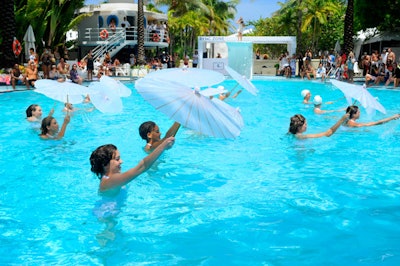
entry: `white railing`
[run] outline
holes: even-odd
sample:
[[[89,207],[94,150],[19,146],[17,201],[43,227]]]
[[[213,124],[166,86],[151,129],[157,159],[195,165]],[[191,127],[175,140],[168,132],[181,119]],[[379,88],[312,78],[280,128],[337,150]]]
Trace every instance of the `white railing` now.
[[[106,40],[116,34],[123,33],[126,40],[129,41],[137,41],[138,37],[137,32],[137,27],[131,27],[128,29],[117,27],[115,31],[107,30],[109,36],[105,39],[101,39],[100,32],[105,29],[101,28],[86,28],[84,33],[84,37],[82,41],[86,44],[96,43],[101,42],[108,41]],[[145,42],[155,42],[168,43],[168,35],[166,31],[152,30],[145,29],[144,34],[145,32]],[[158,35],[158,41],[154,35]]]

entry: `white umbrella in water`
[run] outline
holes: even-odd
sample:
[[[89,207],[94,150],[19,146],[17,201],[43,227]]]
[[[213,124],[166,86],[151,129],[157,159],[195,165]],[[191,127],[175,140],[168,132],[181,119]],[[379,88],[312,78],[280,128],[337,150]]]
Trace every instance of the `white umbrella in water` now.
[[[218,86],[217,88],[213,88],[211,87],[204,89],[200,90],[200,93],[205,96],[208,97],[223,93],[224,93],[228,91],[222,86]]]
[[[225,80],[225,76],[221,73],[216,71],[204,69],[192,68],[171,68],[169,69],[165,69],[152,72],[146,75],[145,79],[152,79],[166,81],[171,81],[180,83],[191,88],[200,87],[210,86],[221,83]]]
[[[25,44],[25,56],[27,61],[29,59],[30,51],[29,53],[30,48],[33,48],[35,51],[35,41],[36,41],[33,29],[31,25],[30,24],[25,34],[23,39]]]
[[[247,78],[236,71],[230,67],[229,66],[225,66],[225,69],[234,80],[241,86],[245,89],[252,94],[256,96],[258,92],[257,88],[253,85],[251,81],[247,79]]]
[[[179,122],[183,126],[205,135],[223,138],[236,138],[240,133],[242,126],[237,118],[233,116],[228,112],[226,106],[222,107],[214,102],[208,97],[201,94],[198,89],[193,89],[186,85],[173,81],[157,80],[146,76],[135,83],[135,87],[138,93],[148,102],[154,107],[175,121]]]
[[[50,98],[64,103],[68,102],[74,104],[82,103],[84,94],[85,96],[88,92],[88,88],[84,86],[74,83],[66,81],[61,82],[54,80],[44,79],[35,81],[35,92],[42,94]]]
[[[119,93],[112,88],[98,82],[91,82],[88,88],[88,92],[90,99],[91,103],[95,106],[96,109],[103,113],[109,113],[114,114],[122,112],[123,108],[122,100],[118,94]]]
[[[349,105],[353,105],[352,101],[355,100],[359,102],[366,110],[367,114],[372,114],[376,110],[386,114],[385,108],[378,102],[376,98],[372,96],[368,90],[362,85],[357,85],[335,80],[332,80],[331,83],[343,92]]]
[[[105,75],[102,75],[100,79],[100,84],[101,84],[117,92],[117,94],[121,97],[129,97],[131,94],[132,93],[130,89],[121,82],[120,81],[113,78],[109,77]]]

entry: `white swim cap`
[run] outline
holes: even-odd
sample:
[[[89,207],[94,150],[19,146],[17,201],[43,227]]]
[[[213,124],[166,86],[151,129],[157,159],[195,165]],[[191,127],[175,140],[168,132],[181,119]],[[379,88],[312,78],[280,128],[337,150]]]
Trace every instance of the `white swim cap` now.
[[[310,91],[306,89],[301,91],[301,96],[304,97],[309,93],[310,93]]]
[[[318,105],[322,104],[322,100],[321,96],[317,95],[316,95],[313,100],[313,103],[314,105]]]

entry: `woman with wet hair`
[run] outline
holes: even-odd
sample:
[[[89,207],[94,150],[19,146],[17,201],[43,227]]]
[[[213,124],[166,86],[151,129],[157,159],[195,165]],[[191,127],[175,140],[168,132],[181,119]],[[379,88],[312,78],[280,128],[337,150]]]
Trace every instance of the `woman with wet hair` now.
[[[111,196],[117,195],[124,186],[141,174],[149,169],[154,162],[158,159],[163,152],[173,146],[175,139],[174,137],[169,137],[164,141],[148,155],[141,160],[137,165],[125,172],[121,172],[121,166],[123,162],[120,156],[120,153],[115,145],[111,144],[102,145],[92,152],[90,158],[91,170],[100,180],[99,192],[104,195]]]
[[[175,122],[167,132],[165,135],[165,137],[161,139],[161,133],[158,126],[155,122],[151,121],[147,121],[147,122],[142,123],[139,128],[139,133],[142,139],[147,141],[146,142],[146,146],[144,148],[146,152],[150,152],[152,151],[168,138],[172,136],[175,136],[180,127],[179,123]]]
[[[41,127],[41,131],[40,138],[45,140],[52,139],[57,140],[62,138],[65,134],[66,129],[68,124],[70,121],[70,117],[69,113],[67,113],[64,119],[64,121],[61,127],[61,130],[59,130],[59,125],[57,121],[54,117],[50,116],[48,116],[42,120]]]
[[[358,106],[352,105],[353,106],[348,106],[345,113],[349,113],[349,118],[345,125],[351,127],[358,127],[373,126],[382,124],[388,122],[392,120],[398,119],[400,118],[400,114],[396,114],[390,117],[386,118],[376,121],[371,122],[361,123],[356,122],[357,118],[358,120],[360,116],[360,110]]]
[[[26,117],[27,121],[32,122],[41,122],[42,118],[42,107],[37,104],[31,104],[26,110]],[[49,113],[49,116],[52,116],[54,112],[54,108],[52,108]]]
[[[300,139],[313,138],[325,137],[329,137],[336,132],[336,131],[340,126],[349,116],[350,115],[346,113],[342,118],[337,121],[333,126],[326,131],[324,132],[312,134],[303,134],[307,129],[307,123],[306,119],[303,115],[299,114],[292,116],[290,120],[289,133],[294,135],[295,137]]]

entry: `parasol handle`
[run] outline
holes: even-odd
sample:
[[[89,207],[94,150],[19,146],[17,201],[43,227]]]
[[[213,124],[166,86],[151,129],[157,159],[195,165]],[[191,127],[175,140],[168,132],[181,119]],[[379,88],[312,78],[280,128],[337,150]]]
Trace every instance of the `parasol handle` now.
[[[329,101],[324,104],[332,104],[343,99],[345,99],[345,97],[342,97],[333,101]]]

